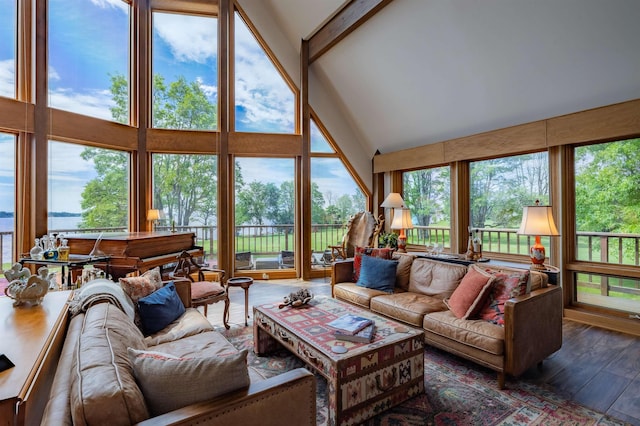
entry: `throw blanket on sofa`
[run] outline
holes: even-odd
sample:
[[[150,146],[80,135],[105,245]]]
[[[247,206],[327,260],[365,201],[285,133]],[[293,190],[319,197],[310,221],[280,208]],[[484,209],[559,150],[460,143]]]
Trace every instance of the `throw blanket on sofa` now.
[[[124,292],[120,285],[108,279],[102,278],[90,281],[79,289],[75,291],[73,298],[69,302],[69,309],[72,317],[80,313],[84,312],[93,305],[100,302],[109,302],[121,309],[126,315],[132,319],[135,317],[135,308],[132,301]]]

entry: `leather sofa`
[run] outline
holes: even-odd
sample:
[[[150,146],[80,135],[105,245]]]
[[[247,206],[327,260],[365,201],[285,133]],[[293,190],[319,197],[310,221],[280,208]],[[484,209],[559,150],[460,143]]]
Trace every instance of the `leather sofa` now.
[[[498,388],[504,388],[505,375],[518,376],[559,349],[562,344],[562,289],[555,285],[549,285],[547,275],[537,271],[530,271],[526,294],[507,300],[504,305],[504,324],[500,325],[480,319],[461,319],[455,316],[445,303],[473,265],[468,266],[404,254],[395,253],[393,259],[398,260],[395,286],[392,294],[370,288],[358,286],[354,281],[354,259],[335,262],[332,267],[332,296],[410,325],[425,329],[425,343],[470,360],[498,372]],[[496,272],[523,271],[522,269],[503,267],[489,263],[482,263],[482,268]]]
[[[183,315],[158,333],[144,337],[132,319],[113,303],[103,302],[92,305],[71,319],[41,425],[99,424],[225,425],[232,424],[255,425],[281,425],[284,419],[294,424],[316,425],[316,390],[315,377],[303,367],[269,378],[263,377],[255,370],[248,366],[248,386],[226,392],[211,399],[197,402],[156,416],[150,407],[148,391],[145,396],[130,360],[132,347],[155,356],[159,353],[172,355],[181,360],[199,358],[218,359],[242,354],[220,333],[214,330],[206,318],[195,308],[187,308]],[[191,301],[188,282],[176,282],[177,292],[186,307]],[[240,358],[239,369],[247,368],[245,360]],[[203,386],[218,386],[216,378]],[[179,391],[192,392],[191,385]]]

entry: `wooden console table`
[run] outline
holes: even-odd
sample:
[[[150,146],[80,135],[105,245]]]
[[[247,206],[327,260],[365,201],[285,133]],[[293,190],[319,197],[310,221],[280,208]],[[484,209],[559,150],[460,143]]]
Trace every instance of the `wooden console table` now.
[[[59,358],[67,327],[67,302],[71,295],[70,291],[47,292],[41,305],[12,307],[13,299],[0,296],[0,342],[2,342],[2,351],[16,366],[0,373],[0,425],[38,425],[49,397],[49,393]]]

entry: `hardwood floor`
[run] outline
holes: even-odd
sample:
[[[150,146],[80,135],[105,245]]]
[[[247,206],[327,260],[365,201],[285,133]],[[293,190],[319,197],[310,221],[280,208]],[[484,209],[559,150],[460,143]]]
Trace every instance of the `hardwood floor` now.
[[[551,387],[556,393],[590,408],[605,413],[634,425],[640,426],[640,338],[574,322],[565,319],[563,326],[563,345],[561,349],[545,360],[541,368],[532,368],[518,378],[508,378],[506,384],[507,388],[510,380],[524,380]],[[252,315],[252,305],[281,302],[283,297],[301,288],[307,288],[315,295],[330,295],[330,277],[311,281],[287,280],[255,281],[249,291],[249,314]],[[234,324],[244,326],[244,290],[233,287],[230,291],[230,324]],[[215,324],[222,324],[222,304],[209,305],[208,318]]]

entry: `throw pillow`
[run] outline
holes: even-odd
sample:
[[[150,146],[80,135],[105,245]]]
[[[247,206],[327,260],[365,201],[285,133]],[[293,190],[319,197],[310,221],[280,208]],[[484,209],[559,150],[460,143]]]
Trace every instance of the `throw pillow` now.
[[[494,278],[491,274],[477,269],[472,266],[469,270],[453,293],[450,298],[444,300],[445,303],[456,317],[462,319],[467,319],[473,316],[483,307],[483,303],[492,287],[491,286]]]
[[[528,279],[529,281],[529,270],[517,271],[507,271],[494,273],[489,269],[485,270],[494,276],[494,281],[488,299],[479,313],[479,318],[499,325],[504,326],[504,308],[505,302],[511,298],[526,294]]]
[[[140,298],[144,297],[163,287],[162,280],[159,267],[148,271],[139,276],[120,278],[119,282],[122,288],[130,298],[134,304],[137,304]]]
[[[354,262],[353,269],[354,273],[353,278],[353,282],[357,282],[359,278],[361,268],[362,260],[362,256],[369,256],[384,259],[391,259],[393,254],[393,249],[389,248],[380,248],[360,247],[356,247],[354,255]]]
[[[150,412],[153,417],[195,403],[205,401],[226,393],[249,386],[250,382],[246,360],[247,350],[224,357],[192,358],[177,358],[171,355],[157,352],[142,351],[128,348],[128,355],[133,367],[134,375],[141,389]]]
[[[156,291],[148,296],[141,298],[138,302],[138,309],[143,329],[146,335],[153,334],[161,330],[185,313],[185,308],[177,292],[173,282],[169,282],[167,285]]]
[[[396,277],[396,272],[398,261],[394,260],[388,260],[370,256],[363,256],[360,274],[356,285],[359,286],[383,291],[388,293],[392,293],[394,288]]]

